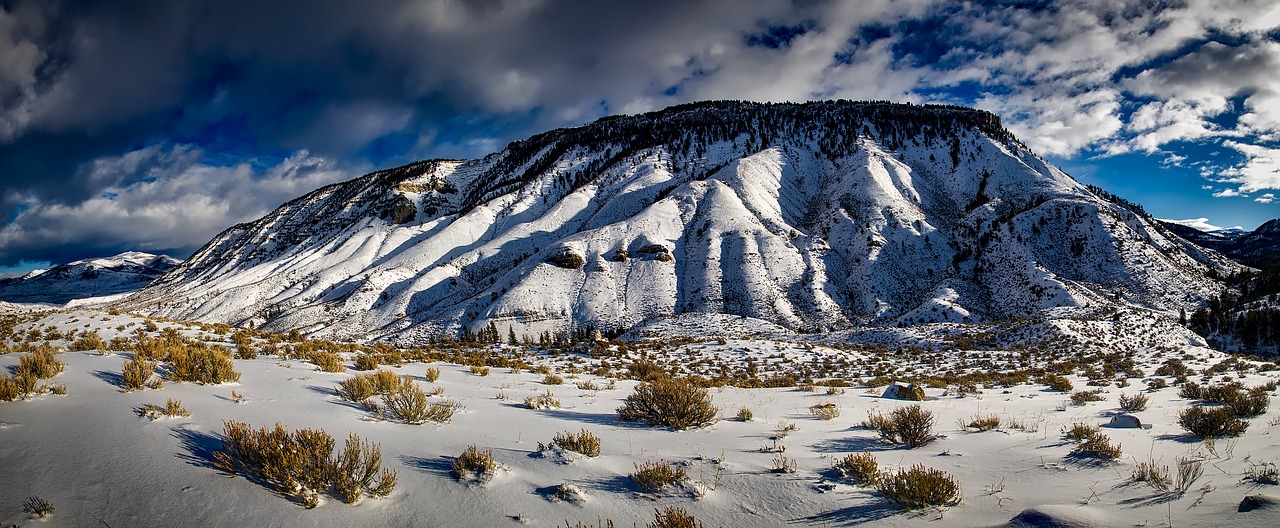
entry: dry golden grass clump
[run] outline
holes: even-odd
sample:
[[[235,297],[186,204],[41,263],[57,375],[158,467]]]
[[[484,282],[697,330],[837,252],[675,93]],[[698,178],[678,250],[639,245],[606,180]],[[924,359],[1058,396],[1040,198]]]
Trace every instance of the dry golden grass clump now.
[[[634,464],[635,472],[629,475],[630,479],[637,483],[641,488],[648,492],[657,492],[669,485],[677,484],[689,480],[687,473],[683,466],[669,464],[663,460]]]
[[[659,378],[649,382],[643,382],[636,386],[634,392],[625,399],[623,406],[616,410],[620,419],[628,421],[638,421],[651,426],[667,426],[677,430],[699,427],[711,424],[715,421],[718,408],[712,405],[712,398],[706,389],[698,386],[688,380],[681,379]]]
[[[155,420],[166,417],[190,417],[190,412],[183,406],[181,401],[170,398],[163,407],[158,405],[149,403],[141,406],[135,410],[138,415],[154,421]]]
[[[1002,423],[1001,417],[993,414],[992,415],[976,416],[962,427],[965,429],[981,432],[999,429]]]
[[[917,463],[908,469],[900,469],[895,472],[882,472],[876,482],[877,489],[888,499],[910,509],[934,506],[953,506],[961,501],[960,486],[954,477],[944,471],[926,467]]]
[[[703,524],[682,508],[675,506],[669,506],[661,510],[655,509],[655,520],[647,525],[648,528],[704,528]]]
[[[1062,376],[1054,374],[1047,374],[1036,380],[1045,385],[1051,390],[1062,392],[1070,392],[1073,388],[1072,383],[1066,378]]]
[[[527,408],[536,410],[545,409],[560,408],[560,401],[557,399],[552,391],[548,389],[543,394],[536,396],[530,396],[525,398],[524,403]]]
[[[63,362],[57,359],[55,349],[48,346],[41,346],[19,357],[19,364],[15,372],[15,377],[29,377],[35,379],[49,379],[63,372],[66,366]]]
[[[96,331],[89,331],[82,334],[80,338],[76,339],[70,346],[70,351],[90,351],[95,350],[104,351],[108,349],[108,345]]]
[[[364,494],[376,497],[387,496],[396,484],[396,472],[383,468],[379,445],[364,441],[354,434],[350,435],[341,451],[334,453],[335,441],[325,430],[302,429],[290,432],[278,423],[273,429],[261,428],[255,431],[244,422],[224,421],[223,446],[214,456],[214,466],[224,471],[264,481],[280,493],[296,497],[308,507],[318,505],[318,493],[327,492],[348,503],[354,503]]]
[[[379,370],[372,373],[357,374],[351,378],[340,381],[335,391],[344,400],[355,402],[362,402],[375,395],[385,396],[391,394],[401,383],[401,379],[392,372],[387,370]]]
[[[1063,429],[1063,434],[1070,440],[1078,444],[1070,453],[1070,457],[1095,458],[1106,460],[1113,460],[1119,458],[1122,453],[1120,444],[1112,444],[1110,438],[1103,434],[1098,426],[1077,422],[1070,427]]]
[[[558,433],[553,437],[552,444],[565,450],[579,453],[589,457],[596,457],[600,455],[601,451],[601,439],[583,427],[579,433],[566,432]]]
[[[457,406],[454,402],[428,402],[428,396],[418,385],[414,383],[406,376],[391,392],[383,396],[384,406],[392,417],[407,424],[420,425],[428,422],[445,423],[450,422]]]
[[[333,373],[344,372],[345,368],[338,353],[330,351],[320,351],[309,354],[308,361],[315,365],[323,371]]]
[[[840,408],[833,402],[827,402],[809,406],[809,413],[821,420],[832,420],[840,415]]]
[[[476,445],[472,444],[465,449],[454,461],[451,467],[456,477],[460,479],[468,479],[485,481],[493,477],[500,468],[494,458],[491,450],[480,451]]]
[[[879,476],[878,462],[872,454],[868,452],[847,455],[836,463],[835,468],[838,475],[859,485],[868,486],[874,486]]]
[[[1105,399],[1102,395],[1102,391],[1099,389],[1095,389],[1091,390],[1083,390],[1072,392],[1070,398],[1073,404],[1081,406],[1091,402],[1103,401]]]
[[[167,347],[166,361],[170,367],[166,377],[172,381],[187,382],[195,382],[203,384],[215,384],[235,382],[240,379],[240,373],[234,369],[230,354],[219,348],[213,348],[201,342],[187,342],[173,344]]]
[[[157,363],[146,359],[141,356],[135,354],[135,356],[124,364],[122,372],[122,383],[125,391],[139,390],[145,388],[148,380],[150,379],[155,370]]]

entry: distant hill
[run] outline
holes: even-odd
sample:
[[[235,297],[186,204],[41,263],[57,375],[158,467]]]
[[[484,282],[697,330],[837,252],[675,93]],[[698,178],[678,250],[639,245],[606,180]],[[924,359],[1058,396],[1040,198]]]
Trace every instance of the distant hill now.
[[[140,252],[126,252],[110,257],[82,260],[61,265],[45,270],[34,271],[18,278],[0,279],[0,301],[62,305],[72,300],[126,293],[138,290],[179,265],[181,261],[171,257]]]

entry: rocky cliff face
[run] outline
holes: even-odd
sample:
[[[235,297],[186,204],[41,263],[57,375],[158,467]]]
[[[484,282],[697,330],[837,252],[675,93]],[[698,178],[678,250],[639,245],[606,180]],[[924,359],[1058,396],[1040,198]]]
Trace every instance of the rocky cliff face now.
[[[480,160],[420,162],[329,186],[288,203],[259,220],[230,228],[163,279],[130,299],[127,306],[175,318],[258,324],[333,337],[415,339],[495,322],[523,334],[588,325],[612,329],[678,314],[725,314],[762,319],[796,331],[827,331],[861,325],[908,325],[938,321],[979,322],[1036,314],[1051,308],[1127,304],[1160,310],[1192,308],[1222,287],[1210,277],[1236,265],[1182,240],[1142,213],[1102,198],[1026,149],[988,113],[963,108],[840,102],[785,104],[713,102],[680,106],[644,115],[606,118],[589,125],[539,134]]]

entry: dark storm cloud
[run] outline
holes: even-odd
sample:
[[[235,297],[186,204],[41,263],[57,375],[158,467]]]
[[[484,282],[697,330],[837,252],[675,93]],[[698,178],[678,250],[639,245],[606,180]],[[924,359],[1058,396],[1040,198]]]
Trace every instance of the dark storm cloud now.
[[[1175,62],[1169,54],[1212,32],[1251,35],[1275,26],[1276,9],[1253,2],[1195,2],[1155,10],[1142,1],[1116,5],[1086,1],[976,9],[941,0],[841,2],[808,0],[603,2],[586,0],[350,2],[346,0],[189,2],[0,0],[0,215],[11,222],[0,230],[0,265],[22,259],[57,260],[109,247],[190,250],[227,225],[256,215],[308,188],[423,156],[471,157],[489,153],[507,142],[547,128],[584,123],[605,114],[638,112],[696,99],[801,100],[834,97],[975,103],[1002,113],[1013,130],[1041,152],[1067,154],[1103,145],[1115,152],[1148,148],[1133,139],[1173,133],[1169,119],[1187,107],[1176,94],[1143,94],[1166,105],[1149,109],[1151,129],[1126,128],[1126,99],[1143,71]],[[1249,125],[1258,131],[1277,119],[1256,108]],[[976,95],[956,97],[949,89],[970,86]],[[1252,98],[1275,85],[1262,83]],[[130,228],[106,228],[113,221]]]

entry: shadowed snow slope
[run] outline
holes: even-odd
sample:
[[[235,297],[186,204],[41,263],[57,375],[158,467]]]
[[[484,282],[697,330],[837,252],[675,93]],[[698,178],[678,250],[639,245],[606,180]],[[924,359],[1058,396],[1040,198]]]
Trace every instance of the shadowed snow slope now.
[[[591,325],[604,329],[626,328],[654,318],[682,314],[725,314],[760,319],[797,331],[827,331],[855,326],[984,321],[1036,314],[1047,308],[1124,303],[1160,310],[1190,308],[1221,288],[1211,276],[1235,268],[1221,256],[1185,242],[1146,215],[1098,196],[1021,146],[992,114],[963,108],[844,102],[789,104],[713,102],[680,106],[644,115],[606,118],[585,126],[546,132],[476,161],[423,161],[326,187],[286,204],[257,221],[231,227],[176,269],[126,302],[128,307],[163,316],[302,330],[315,335],[407,341],[489,324],[527,334]]]

